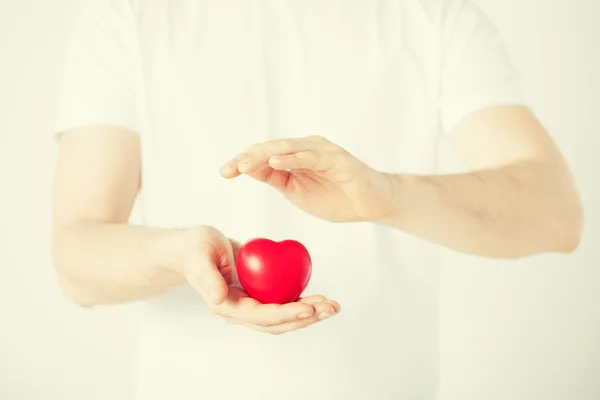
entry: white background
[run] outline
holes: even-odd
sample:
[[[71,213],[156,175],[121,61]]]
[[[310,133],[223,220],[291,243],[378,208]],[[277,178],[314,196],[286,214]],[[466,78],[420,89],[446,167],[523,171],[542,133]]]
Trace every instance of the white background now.
[[[498,262],[455,254],[445,255],[442,301],[442,400],[500,399],[523,400],[587,400],[600,399],[600,195],[596,189],[600,138],[600,2],[593,0],[481,0],[477,1],[503,31],[533,107],[567,155],[583,196],[587,218],[583,244],[574,256],[542,256],[515,262]],[[49,252],[49,196],[55,149],[49,135],[55,106],[62,52],[79,0],[0,0],[0,399],[13,400],[131,399],[133,395],[136,318],[131,306],[82,310],[61,299],[53,278]]]

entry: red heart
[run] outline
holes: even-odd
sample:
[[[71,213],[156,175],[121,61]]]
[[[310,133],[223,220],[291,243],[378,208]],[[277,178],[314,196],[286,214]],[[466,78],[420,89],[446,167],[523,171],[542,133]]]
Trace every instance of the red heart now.
[[[284,304],[298,300],[308,284],[311,276],[312,266],[310,255],[306,248],[299,242],[292,240],[277,242],[262,238],[248,240],[239,250],[236,262],[237,273],[240,283],[248,295],[262,303]]]

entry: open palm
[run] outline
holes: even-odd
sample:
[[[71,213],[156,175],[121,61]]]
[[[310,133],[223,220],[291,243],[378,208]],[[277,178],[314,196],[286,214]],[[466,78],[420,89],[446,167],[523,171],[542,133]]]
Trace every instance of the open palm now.
[[[186,260],[185,274],[189,284],[201,294],[207,301],[212,312],[232,323],[244,326],[270,334],[280,334],[304,328],[317,322],[330,317],[340,312],[340,304],[321,295],[304,297],[295,302],[281,305],[277,304],[264,304],[250,297],[239,284],[235,267],[235,260],[241,246],[239,242],[225,237],[222,233],[211,227],[202,227],[196,230],[199,239],[196,247],[200,250]]]
[[[223,317],[229,322],[233,324],[245,326],[249,328],[271,334],[281,334],[304,328],[332,316],[340,311],[340,305],[336,302],[319,295],[304,297],[295,302],[281,305],[277,304],[263,304],[252,298],[243,290],[235,286],[231,286],[224,302],[212,307],[212,311]]]

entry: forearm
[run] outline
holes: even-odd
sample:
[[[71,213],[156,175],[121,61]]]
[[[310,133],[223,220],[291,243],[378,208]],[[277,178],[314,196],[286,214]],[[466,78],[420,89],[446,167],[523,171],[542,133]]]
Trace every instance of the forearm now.
[[[55,266],[61,287],[66,296],[82,305],[89,305],[119,303],[138,300],[164,292],[185,282],[183,275],[177,272],[182,260],[182,255],[189,242],[187,232],[182,230],[162,230],[122,224],[81,223],[57,228],[53,236],[53,254]]]
[[[490,170],[465,174],[418,177],[395,175],[391,177],[394,202],[392,215],[384,223],[458,251],[495,258],[515,258],[548,251],[571,252],[577,245],[581,228],[581,207],[569,175],[564,168],[534,161],[530,161]]]

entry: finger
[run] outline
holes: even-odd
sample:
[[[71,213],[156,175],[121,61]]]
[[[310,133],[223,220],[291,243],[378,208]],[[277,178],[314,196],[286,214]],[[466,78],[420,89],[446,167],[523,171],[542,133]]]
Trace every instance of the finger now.
[[[321,171],[329,169],[339,160],[339,155],[331,152],[324,152],[306,151],[288,155],[274,156],[269,158],[268,163],[271,168],[275,170],[293,170],[304,169],[312,171]]]
[[[307,318],[295,321],[280,324],[264,326],[254,324],[229,318],[225,319],[232,324],[244,326],[259,331],[277,335],[305,328],[311,325],[328,318],[338,313],[335,308],[340,309],[338,303],[334,301],[330,301],[321,296],[312,296],[307,300],[314,306],[316,313]]]
[[[198,260],[197,265],[193,272],[187,272],[186,274],[188,283],[204,298],[206,302],[215,305],[222,304],[226,297],[228,291],[226,279],[217,269],[212,260],[208,259]]]
[[[310,305],[298,302],[281,305],[275,304],[260,304],[255,307],[256,312],[252,315],[251,315],[247,321],[255,325],[266,326],[276,325],[308,318],[315,314],[314,308]]]
[[[238,161],[236,165],[237,172],[240,174],[255,174],[260,172],[264,169],[268,167],[267,160],[263,160],[256,158],[245,158]]]
[[[294,154],[299,152],[312,151],[325,151],[329,148],[335,148],[333,144],[322,137],[318,136],[310,136],[302,138],[280,139],[261,143],[253,145],[244,152],[238,155],[222,167],[221,172],[230,175],[234,175],[241,172],[255,172],[262,167],[266,166],[269,159],[274,156]],[[235,169],[239,170],[236,173]]]
[[[298,300],[298,302],[305,303],[303,304],[314,305],[313,304],[327,301],[326,297],[322,295],[311,295],[309,296],[303,297]]]
[[[219,171],[225,177],[235,177],[242,174],[255,173],[260,171],[264,168],[268,168],[268,164],[266,159],[261,161],[257,155],[249,153],[250,149],[240,154],[235,157],[222,166]]]
[[[342,309],[337,302],[328,299],[323,296],[319,295],[315,295],[301,299],[300,301],[313,306],[315,313],[320,320],[328,318],[338,313]]]
[[[261,182],[266,183],[279,190],[285,189],[290,181],[291,175],[290,171],[280,170],[275,170],[265,162],[247,163],[249,164],[238,165],[241,156],[240,156],[221,167],[219,171],[222,176],[227,179],[232,179],[244,174],[245,174]]]
[[[254,158],[266,160],[270,157],[276,155],[281,155],[292,154],[305,151],[316,150],[322,149],[329,142],[325,140],[320,141],[316,140],[314,136],[308,136],[310,137],[281,139],[273,140],[256,144],[252,146],[245,151],[245,156],[243,160],[250,158]]]
[[[224,177],[229,179],[237,177],[241,175],[241,171],[240,173],[237,168],[237,162],[234,160],[232,160],[220,167],[219,171],[220,175]]]
[[[219,171],[222,176],[228,178],[234,178],[242,174],[239,172],[238,167],[239,162],[247,157],[246,153],[241,153],[220,167]]]
[[[318,320],[323,320],[329,318],[334,315],[335,315],[335,310],[333,306],[330,302],[324,302],[322,303],[318,303],[312,306],[314,307],[316,316],[317,315]]]
[[[236,287],[242,290],[242,287],[239,281],[237,270],[235,263],[240,249],[241,249],[242,244],[236,240],[229,238],[232,247],[233,259],[231,270],[230,278],[227,282],[228,284]]]
[[[239,241],[229,238],[231,245],[234,258],[238,256],[237,255],[242,245]]]
[[[266,326],[262,326],[251,324],[246,322],[238,321],[234,319],[227,319],[228,322],[235,325],[245,326],[246,327],[257,331],[274,335],[279,335],[303,329],[319,321],[316,316],[311,316],[311,317],[300,320],[285,323],[276,325]]]
[[[244,173],[255,179],[264,183],[268,184],[276,189],[280,190],[284,190],[288,185],[290,181],[291,177],[291,173],[287,171],[276,170],[270,167],[266,167],[262,169],[255,172]]]
[[[234,285],[236,281],[237,277],[237,272],[232,267],[229,267],[225,268],[219,269],[219,272],[225,281],[227,285]]]
[[[313,295],[305,297],[304,297],[298,300],[300,302],[307,304],[313,305],[317,303],[328,302],[333,306],[336,311],[337,312],[341,311],[341,307],[337,301],[331,300],[322,295]]]
[[[186,277],[189,284],[210,304],[217,305],[223,303],[227,296],[228,292],[227,279],[231,279],[232,268],[234,260],[233,255],[233,250],[230,242],[223,237],[223,242],[216,245],[206,246],[200,249],[197,255],[188,261],[185,270]]]
[[[310,305],[299,302],[281,305],[275,304],[262,304],[251,298],[247,297],[243,298],[229,300],[218,306],[213,311],[224,317],[259,326],[266,326],[279,324],[307,318],[315,314],[315,309]],[[236,296],[233,292],[231,297]]]
[[[341,305],[336,301],[331,300],[330,302],[334,309],[335,313],[340,313],[341,311]]]

